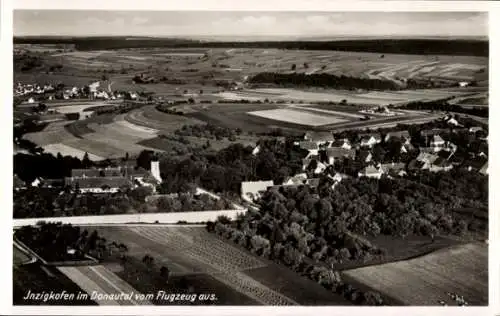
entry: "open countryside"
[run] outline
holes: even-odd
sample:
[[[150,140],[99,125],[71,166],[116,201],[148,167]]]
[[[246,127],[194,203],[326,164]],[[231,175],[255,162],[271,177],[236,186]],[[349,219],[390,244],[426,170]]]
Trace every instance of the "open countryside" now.
[[[488,39],[437,38],[429,39],[383,37],[325,40],[199,40],[190,38],[134,37],[126,36],[14,37],[13,127],[13,305],[185,306],[301,306],[488,306],[489,58]],[[27,293],[63,291],[76,297],[40,300]],[[413,13],[399,22],[410,30]],[[24,26],[38,23],[34,17],[24,21]],[[455,19],[463,19],[459,13],[448,13]],[[451,17],[439,19],[444,27]],[[297,20],[308,14],[298,12]]]

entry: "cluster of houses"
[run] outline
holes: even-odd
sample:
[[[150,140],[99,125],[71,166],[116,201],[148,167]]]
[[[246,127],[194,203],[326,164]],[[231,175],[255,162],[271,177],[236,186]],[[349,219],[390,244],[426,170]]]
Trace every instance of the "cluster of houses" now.
[[[109,85],[106,87],[102,87],[101,82],[97,81],[88,85],[89,86],[67,88],[61,91],[57,91],[56,87],[50,84],[43,85],[35,84],[27,84],[17,83],[14,88],[14,96],[30,96],[26,103],[35,103],[37,100],[37,95],[44,95],[47,100],[52,100],[57,98],[66,100],[78,98],[83,98],[107,100],[117,100],[125,98],[125,93],[121,93],[116,91],[112,91]],[[128,93],[131,100],[136,100],[140,98],[139,94],[133,91]]]
[[[20,82],[18,82],[15,86],[13,95],[16,96],[21,96],[33,94],[39,94],[50,93],[55,92],[55,87],[49,84],[42,85],[36,84],[24,84]]]
[[[454,168],[453,156],[457,150],[457,145],[443,139],[440,134],[449,131],[444,129],[421,130],[421,135],[425,140],[425,146],[417,148],[411,143],[411,137],[409,132],[404,130],[389,132],[383,136],[379,133],[365,133],[359,135],[359,140],[355,145],[347,139],[336,139],[331,132],[309,132],[305,134],[302,140],[296,141],[295,145],[308,152],[302,162],[302,172],[292,177],[288,178],[281,184],[276,184],[272,181],[264,181],[242,182],[241,187],[242,197],[249,202],[257,200],[262,192],[272,189],[288,186],[294,186],[307,185],[315,188],[319,183],[319,176],[337,161],[342,161],[346,158],[362,162],[366,166],[358,172],[358,177],[364,177],[380,179],[384,175],[390,177],[403,177],[410,172],[421,170],[427,170],[431,172],[449,171]],[[399,140],[401,154],[418,152],[417,156],[407,164],[402,162],[381,163],[374,160],[373,148],[378,144],[393,140]],[[488,174],[487,154],[481,151],[478,155],[480,165],[467,167],[469,171],[476,171],[486,175]],[[337,172],[334,176],[328,175],[334,182],[333,187],[348,176]],[[474,134],[482,130],[482,127],[472,127],[467,130]],[[307,170],[311,172],[313,178],[308,178]],[[256,147],[253,153],[257,154],[260,147]]]

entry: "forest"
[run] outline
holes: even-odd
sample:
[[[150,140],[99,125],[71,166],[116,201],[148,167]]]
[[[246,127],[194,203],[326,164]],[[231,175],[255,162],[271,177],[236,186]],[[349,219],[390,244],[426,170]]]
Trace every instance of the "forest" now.
[[[307,276],[357,304],[382,305],[382,299],[378,293],[363,293],[344,283],[335,271],[346,262],[371,263],[384,258],[386,250],[373,244],[370,239],[383,235],[399,238],[410,238],[414,236],[426,236],[434,240],[435,236],[462,235],[476,232],[484,238],[488,235],[488,217],[477,216],[478,211],[487,214],[488,206],[487,177],[457,170],[446,173],[435,174],[423,172],[409,178],[399,178],[391,179],[384,177],[380,180],[365,178],[352,178],[344,180],[331,189],[332,180],[323,177],[318,188],[313,189],[306,186],[282,188],[265,192],[259,201],[260,211],[250,210],[233,222],[221,217],[214,223],[207,223],[208,230],[245,248],[253,253],[289,267],[298,273]],[[472,209],[477,211],[469,212],[463,209]]]
[[[402,54],[435,55],[478,56],[489,57],[489,40],[447,39],[358,39],[337,40],[329,41],[316,41],[312,40],[306,41],[247,41],[229,42],[215,41],[209,42],[185,39],[163,38],[141,38],[131,39],[127,37],[14,37],[14,44],[74,44],[77,50],[100,50],[134,48],[151,48],[155,47],[176,48],[258,48],[267,49],[271,48],[284,49],[319,50],[329,50]]]

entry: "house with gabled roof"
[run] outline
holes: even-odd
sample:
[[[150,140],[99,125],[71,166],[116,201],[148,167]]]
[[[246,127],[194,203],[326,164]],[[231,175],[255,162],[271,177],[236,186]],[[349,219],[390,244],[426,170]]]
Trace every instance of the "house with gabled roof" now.
[[[404,143],[408,143],[411,141],[411,137],[408,131],[406,130],[402,130],[404,131],[400,131],[388,132],[385,137],[384,141],[387,142],[394,139],[395,140],[400,140]]]
[[[363,134],[360,134],[360,146],[365,147],[372,147],[382,141],[381,137],[379,133],[367,133]]]
[[[430,147],[434,148],[435,153],[436,152],[439,151],[445,147],[445,142],[443,138],[440,135],[436,134],[431,139],[430,143]]]
[[[304,136],[304,140],[316,143],[318,146],[323,145],[328,145],[333,142],[335,141],[335,139],[332,132],[324,131],[309,131],[311,132],[307,132]]]
[[[481,168],[479,171],[479,173],[483,174],[484,175],[488,175],[488,162],[486,162]]]
[[[326,158],[324,162],[325,162],[329,165],[333,165],[337,160],[347,158],[354,159],[356,155],[355,151],[351,149],[347,149],[336,147],[329,147],[331,148],[326,148],[325,153],[324,153]]]
[[[359,161],[367,163],[371,162],[373,158],[373,156],[370,150],[362,150],[364,149],[360,150],[357,159],[358,157]]]
[[[384,173],[380,168],[373,165],[370,165],[366,167],[360,172],[358,174],[359,177],[364,177],[380,179]]]
[[[381,163],[380,168],[383,172],[385,174],[392,176],[402,176],[406,175],[406,165],[403,163],[389,163],[387,164],[382,164]]]

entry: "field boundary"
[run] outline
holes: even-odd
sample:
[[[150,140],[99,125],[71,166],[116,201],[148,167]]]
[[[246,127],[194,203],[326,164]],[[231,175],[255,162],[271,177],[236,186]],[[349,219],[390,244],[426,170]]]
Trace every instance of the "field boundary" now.
[[[188,223],[197,223],[211,221],[215,221],[220,216],[226,216],[231,219],[236,219],[237,215],[246,211],[246,209],[235,209],[233,210],[220,210],[193,212],[147,213],[128,214],[106,215],[59,217],[32,218],[14,219],[14,227],[37,225],[40,221],[51,222],[60,222],[66,224],[80,225],[93,224],[120,224],[139,223],[174,224],[180,221],[184,221]]]

